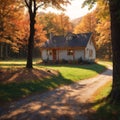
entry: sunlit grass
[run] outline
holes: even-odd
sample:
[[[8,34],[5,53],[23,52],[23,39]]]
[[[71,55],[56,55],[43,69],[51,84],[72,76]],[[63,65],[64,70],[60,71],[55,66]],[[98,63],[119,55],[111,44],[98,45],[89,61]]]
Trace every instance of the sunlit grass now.
[[[97,63],[103,65],[105,65],[107,67],[108,66],[112,66],[113,65],[112,61],[99,60],[96,60]]]
[[[0,60],[0,67],[3,68],[14,67],[18,68],[16,67],[25,67],[26,65],[26,59],[13,59],[9,60]],[[35,58],[37,59],[33,59],[33,65],[36,65],[37,62],[41,62],[41,59],[39,58]]]
[[[62,65],[64,66],[58,65],[48,66],[44,66],[42,67],[46,67],[50,69],[54,69],[59,71],[64,78],[69,79],[73,81],[76,81],[85,79],[93,77],[96,75],[97,75],[102,72],[105,68],[105,66],[98,64],[88,64],[86,65]]]
[[[106,84],[98,89],[95,93],[92,98],[93,102],[96,102],[101,100],[107,97],[109,94],[112,88],[112,81],[107,83]],[[96,104],[95,107],[94,105],[92,109],[96,111],[98,108],[99,110],[99,107],[105,103],[105,101],[103,102],[98,103],[100,104]]]

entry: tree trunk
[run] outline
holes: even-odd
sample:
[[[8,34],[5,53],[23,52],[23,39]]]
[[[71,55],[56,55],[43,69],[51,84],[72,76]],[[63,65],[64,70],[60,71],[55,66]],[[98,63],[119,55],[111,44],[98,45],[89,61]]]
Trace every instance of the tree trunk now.
[[[112,60],[112,49],[111,44],[111,40],[109,40],[110,42],[108,44],[108,52],[109,60]]]
[[[32,68],[33,67],[32,63],[33,55],[34,41],[35,27],[34,29],[35,21],[35,14],[33,13],[29,13],[30,17],[30,33],[28,41],[28,47],[27,60],[26,68]]]
[[[118,14],[120,9],[120,4],[119,0],[109,0],[110,7],[111,23],[111,34],[112,42],[113,58],[113,81],[112,90],[110,94],[110,96],[111,102],[117,104],[115,103],[120,103],[120,18],[119,20],[120,16],[119,18],[120,15]]]
[[[5,58],[8,58],[8,44],[5,44]]]
[[[3,58],[3,43],[1,41],[0,50],[0,58]]]

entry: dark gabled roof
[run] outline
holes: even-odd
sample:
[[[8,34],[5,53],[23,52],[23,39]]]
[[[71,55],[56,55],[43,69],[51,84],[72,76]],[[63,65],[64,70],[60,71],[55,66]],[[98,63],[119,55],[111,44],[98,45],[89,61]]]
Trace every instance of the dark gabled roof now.
[[[91,37],[92,33],[83,33],[81,34],[69,34],[65,36],[53,36],[52,39],[46,42],[45,43],[42,47],[45,48],[54,48],[58,47],[56,48],[71,47],[86,47],[88,42]]]

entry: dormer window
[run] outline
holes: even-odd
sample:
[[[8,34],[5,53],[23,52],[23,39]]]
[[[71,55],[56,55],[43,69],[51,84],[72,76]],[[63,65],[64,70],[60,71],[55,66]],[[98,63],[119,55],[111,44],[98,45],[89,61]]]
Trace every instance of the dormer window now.
[[[68,33],[66,36],[66,40],[68,40],[68,41],[73,39],[74,35],[73,33]]]
[[[72,40],[73,37],[71,36],[66,36],[66,40]]]
[[[93,57],[93,50],[89,50],[89,57]]]

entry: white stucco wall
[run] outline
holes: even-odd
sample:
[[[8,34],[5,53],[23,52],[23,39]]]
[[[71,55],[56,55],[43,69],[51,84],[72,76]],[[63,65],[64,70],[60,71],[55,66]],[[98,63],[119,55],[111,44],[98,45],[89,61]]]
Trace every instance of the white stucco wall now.
[[[77,60],[81,58],[84,60],[84,50],[75,50],[75,60]]]
[[[96,58],[96,52],[95,47],[92,41],[90,40],[88,43],[86,48],[85,49],[85,60],[95,60]],[[92,51],[92,56],[90,56],[90,51]]]
[[[59,50],[59,60],[64,60],[62,59],[67,60],[72,60],[72,56],[70,55],[69,57],[67,54],[67,50]]]
[[[43,60],[47,60],[47,50],[43,49],[45,50],[41,50],[41,57]]]
[[[52,55],[48,54],[48,51],[46,49],[42,49],[44,50],[41,50],[41,56],[43,60],[48,60],[46,59],[51,60],[52,60]]]
[[[59,50],[59,60],[60,60],[64,59],[67,60],[67,51],[65,50]]]
[[[59,50],[59,60],[63,60],[62,59],[70,61],[68,60],[77,60],[82,57],[83,60],[84,58],[84,50],[75,50],[74,53],[74,58],[73,55],[69,55],[67,54],[67,50]]]
[[[73,55],[68,55],[67,52],[69,51],[65,50],[60,50],[58,51],[60,52],[56,51],[56,60],[59,60],[57,59],[61,60],[65,59],[63,60],[74,60],[72,59],[77,60],[82,57],[83,60],[84,58],[84,50],[75,50],[74,53],[74,58]],[[51,53],[51,55],[46,52],[48,51],[44,49],[42,50],[41,51],[41,56],[43,60],[48,60],[46,59],[53,60],[53,57]],[[51,52],[52,52],[52,51],[51,50]],[[58,57],[58,55],[59,55],[59,56]]]

